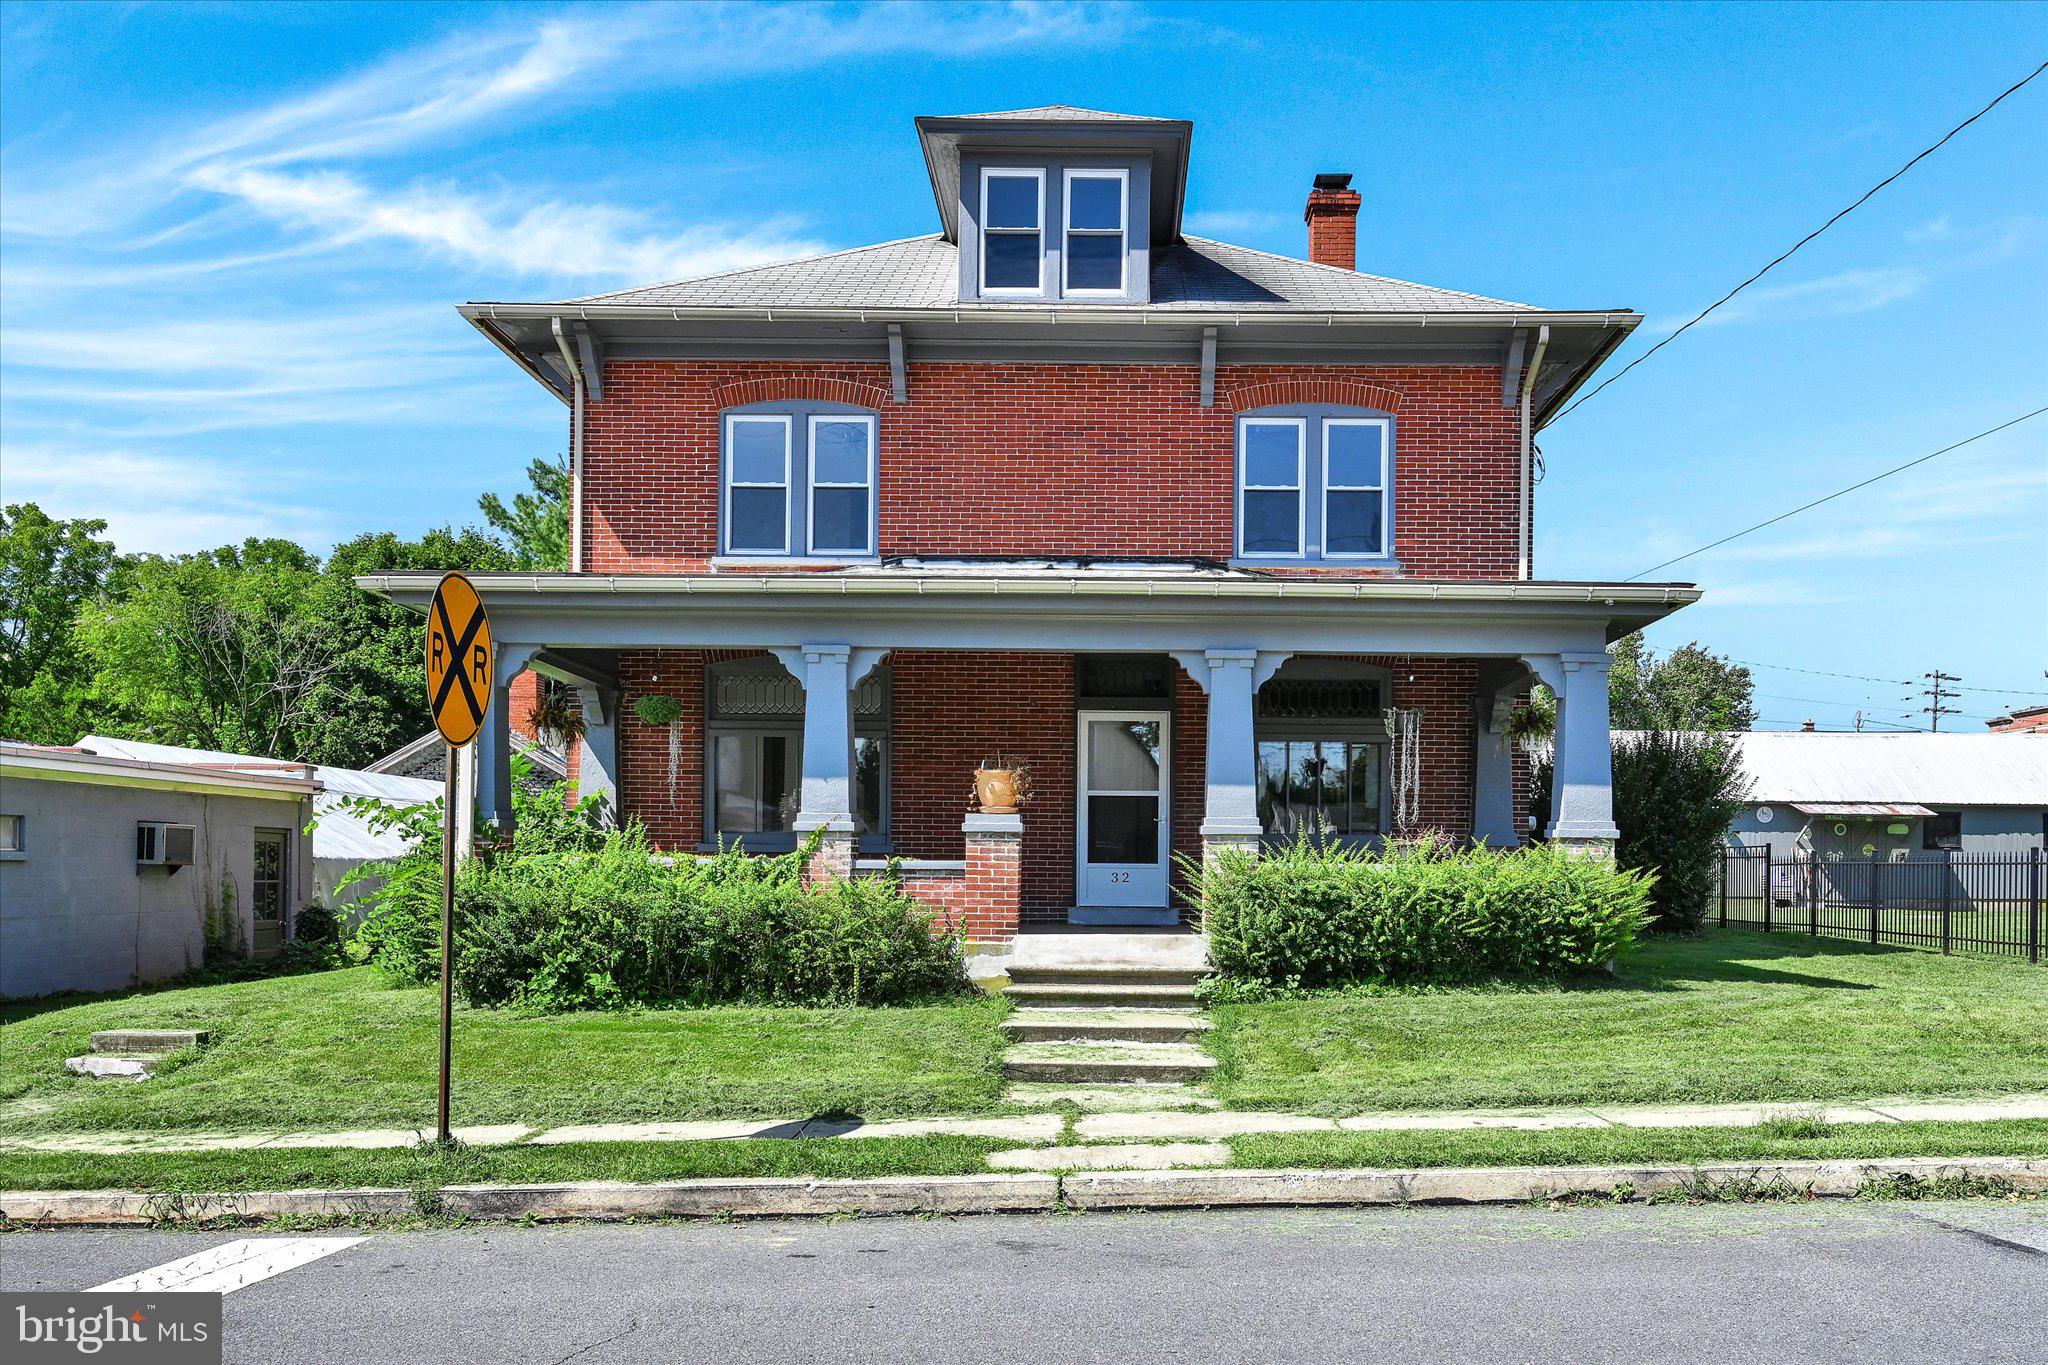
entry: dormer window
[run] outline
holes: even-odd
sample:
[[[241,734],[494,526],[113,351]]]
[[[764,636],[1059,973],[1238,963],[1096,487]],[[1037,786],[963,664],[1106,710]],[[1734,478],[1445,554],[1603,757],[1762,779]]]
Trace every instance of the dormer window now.
[[[989,294],[1038,294],[1042,292],[1044,170],[1037,168],[987,168],[982,181],[982,291]]]
[[[1069,169],[1065,176],[1064,291],[1069,294],[1122,294],[1125,289],[1125,246],[1128,209],[1128,172],[1122,169]]]

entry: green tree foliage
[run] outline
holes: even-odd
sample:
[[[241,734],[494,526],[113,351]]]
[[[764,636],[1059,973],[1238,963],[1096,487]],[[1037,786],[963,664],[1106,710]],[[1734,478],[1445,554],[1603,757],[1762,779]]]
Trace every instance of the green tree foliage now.
[[[1655,874],[1652,902],[1659,932],[1698,933],[1714,888],[1715,864],[1727,830],[1750,786],[1734,744],[1723,735],[1652,730],[1618,739],[1613,752],[1614,819],[1619,833],[1615,853],[1618,866]]]
[[[1610,704],[1612,727],[1624,730],[1684,730],[1731,731],[1748,729],[1755,721],[1752,678],[1747,668],[1737,665],[1693,642],[1660,657],[1648,651],[1640,632],[1625,637],[1611,647]]]
[[[141,557],[124,592],[104,595],[79,614],[78,638],[93,663],[95,697],[127,718],[129,734],[162,742],[301,759],[304,735],[316,725],[315,693],[334,668],[339,643],[325,634],[310,607],[320,583],[319,559],[290,541],[251,539],[240,546],[186,555]]]
[[[490,526],[507,538],[518,569],[564,571],[569,567],[570,537],[569,512],[571,485],[569,467],[565,459],[534,460],[529,463],[527,475],[532,491],[515,494],[509,509],[495,493],[484,493],[478,504]]]
[[[494,538],[477,528],[440,528],[412,541],[388,532],[366,534],[336,547],[324,567],[313,610],[324,632],[337,643],[335,666],[322,678],[311,703],[319,721],[302,737],[302,756],[306,761],[360,768],[426,733],[432,726],[422,682],[423,618],[355,586],[354,576],[394,571],[497,571],[517,567],[515,556]]]
[[[128,563],[103,536],[105,521],[52,519],[33,503],[0,508],[0,736],[37,743],[72,743],[99,718],[88,689],[93,670],[74,629],[81,607],[113,589]]]

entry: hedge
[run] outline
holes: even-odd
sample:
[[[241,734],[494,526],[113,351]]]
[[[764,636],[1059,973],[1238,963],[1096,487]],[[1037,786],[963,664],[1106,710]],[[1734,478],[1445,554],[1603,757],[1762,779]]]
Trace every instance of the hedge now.
[[[1370,983],[1449,983],[1497,977],[1551,977],[1601,968],[1639,936],[1648,921],[1652,877],[1550,848],[1462,851],[1434,842],[1395,844],[1378,853],[1303,839],[1256,855],[1229,849],[1189,869],[1216,971],[1226,980],[1279,989],[1318,989]]]

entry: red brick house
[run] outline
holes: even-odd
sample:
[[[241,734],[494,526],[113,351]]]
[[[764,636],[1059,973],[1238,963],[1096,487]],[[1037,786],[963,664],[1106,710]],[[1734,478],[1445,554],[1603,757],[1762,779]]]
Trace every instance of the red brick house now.
[[[477,330],[569,407],[574,488],[571,572],[477,576],[499,643],[499,686],[529,666],[578,688],[587,722],[579,778],[670,849],[786,849],[819,830],[827,869],[865,872],[896,858],[910,889],[995,940],[1030,922],[1164,924],[1178,915],[1173,857],[1322,827],[1354,840],[1429,829],[1500,844],[1525,836],[1524,771],[1504,721],[1535,678],[1559,694],[1557,839],[1611,841],[1605,644],[1697,598],[1689,584],[1546,582],[1530,566],[1531,438],[1641,320],[1626,309],[1549,310],[1363,274],[1353,260],[1361,199],[1346,176],[1318,176],[1306,202],[1310,260],[1283,258],[1182,232],[1190,123],[1057,107],[917,121],[940,224],[933,234],[756,269],[566,301],[464,305]],[[1020,818],[969,813],[972,770],[998,757],[1028,764],[1035,794]],[[509,819],[507,706],[496,706],[480,752],[480,818]],[[435,576],[390,573],[362,585],[420,607]],[[658,694],[681,711],[673,725],[643,724],[635,704]]]

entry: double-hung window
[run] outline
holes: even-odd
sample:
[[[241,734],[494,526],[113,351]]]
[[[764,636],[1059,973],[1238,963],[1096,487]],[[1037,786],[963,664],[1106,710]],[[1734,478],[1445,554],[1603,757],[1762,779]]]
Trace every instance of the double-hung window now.
[[[983,173],[981,189],[982,292],[988,294],[1036,295],[1042,293],[1044,170],[1039,168],[988,168]]]
[[[727,418],[725,449],[726,502],[725,511],[725,550],[734,554],[789,553],[791,453],[795,422],[789,415],[735,415]]]
[[[738,558],[813,557],[834,560],[869,558],[876,554],[878,423],[877,415],[836,404],[804,401],[779,404],[772,410],[738,410],[724,415],[724,483],[720,553]]]
[[[1308,422],[1301,418],[1245,419],[1240,426],[1240,459],[1239,554],[1248,557],[1299,557],[1303,553],[1305,458]]]
[[[1270,409],[1238,419],[1238,556],[1250,560],[1292,560],[1314,563],[1372,562],[1376,566],[1393,566],[1395,445],[1394,420],[1366,409],[1304,406]]]
[[[1280,676],[1259,689],[1255,727],[1258,769],[1257,808],[1263,834],[1274,841],[1301,837],[1355,840],[1371,838],[1383,832],[1386,813],[1382,787],[1387,739],[1382,718],[1382,684],[1333,662],[1309,661],[1309,667],[1295,666],[1296,677]]]
[[[872,555],[876,420],[873,416],[813,415],[809,419],[809,549],[812,554]]]
[[[1063,245],[1064,292],[1070,295],[1121,294],[1125,291],[1125,253],[1128,206],[1128,171],[1121,169],[1071,169],[1065,172],[1064,201],[1065,232]]]
[[[1387,501],[1386,460],[1389,426],[1382,418],[1332,418],[1323,419],[1323,547],[1326,557],[1380,557],[1386,553]]]

